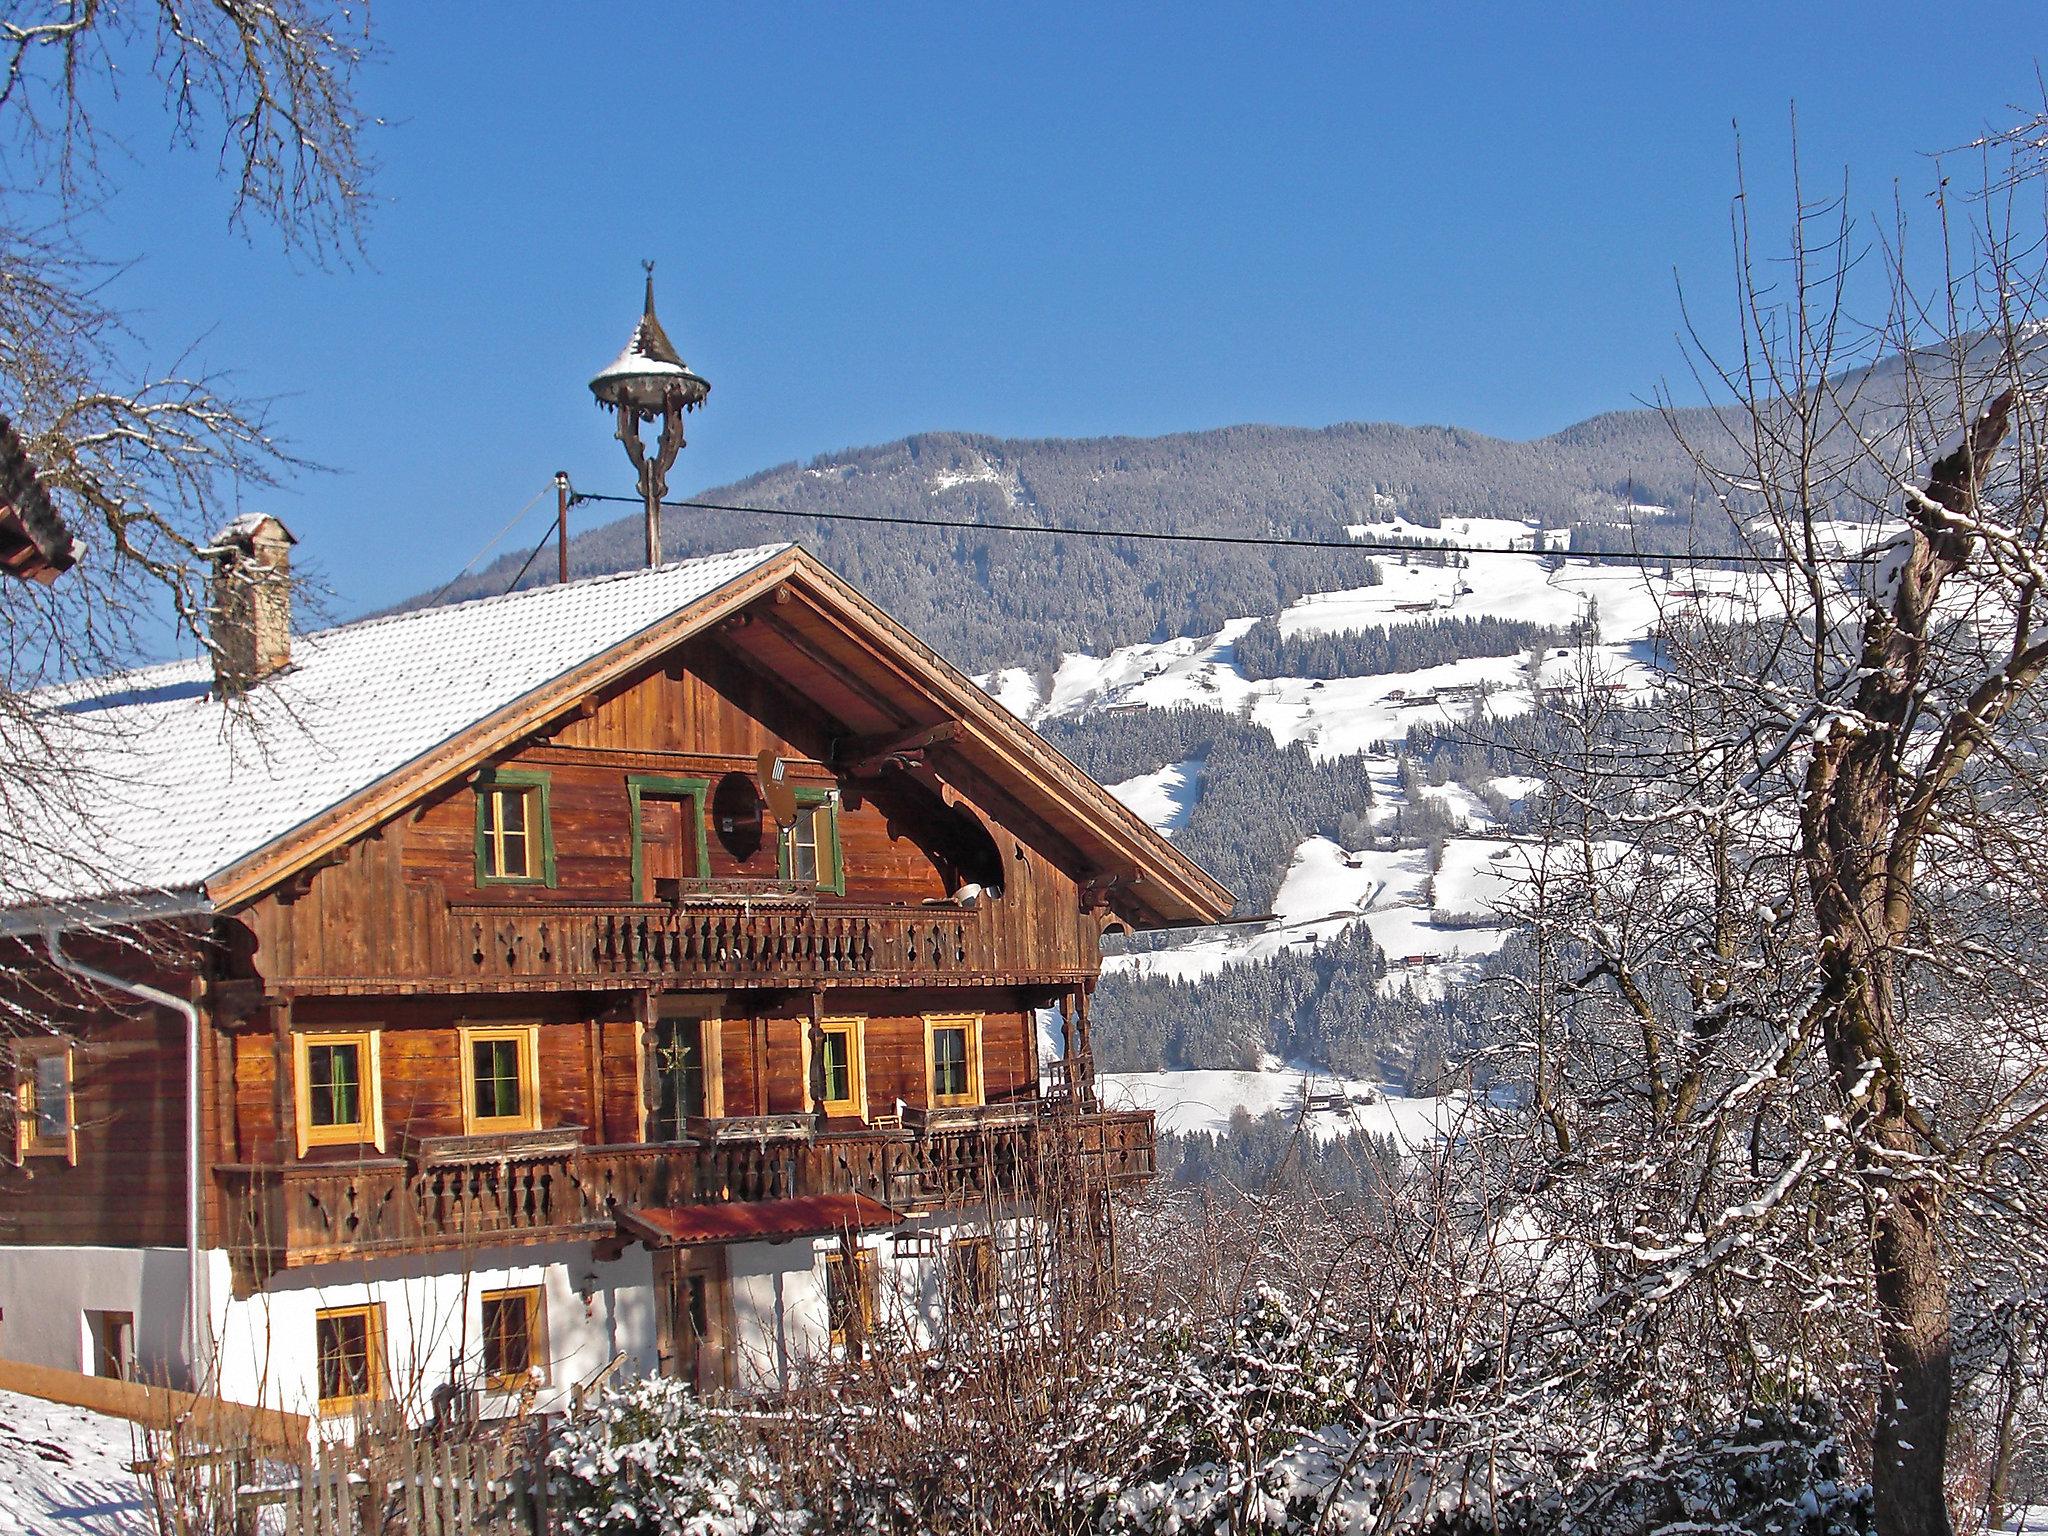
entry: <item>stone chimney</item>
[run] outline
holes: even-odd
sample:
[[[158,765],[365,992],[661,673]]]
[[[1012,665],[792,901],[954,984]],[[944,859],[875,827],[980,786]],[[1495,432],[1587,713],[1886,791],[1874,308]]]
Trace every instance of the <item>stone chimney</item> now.
[[[291,664],[290,548],[297,540],[279,520],[266,514],[244,514],[215,534],[211,549],[215,564],[211,596],[211,635],[217,690],[224,695],[240,694]]]

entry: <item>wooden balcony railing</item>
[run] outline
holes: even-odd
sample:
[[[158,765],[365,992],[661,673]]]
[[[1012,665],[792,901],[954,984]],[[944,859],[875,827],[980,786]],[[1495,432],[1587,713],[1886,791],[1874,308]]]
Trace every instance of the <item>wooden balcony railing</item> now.
[[[646,903],[608,905],[463,903],[450,905],[451,947],[459,971],[478,978],[596,976],[654,980],[716,979],[734,984],[863,978],[919,981],[962,979],[996,970],[984,924],[964,909],[841,904],[827,906],[692,901],[681,905]]]
[[[527,1156],[422,1165],[386,1156],[342,1164],[222,1165],[223,1243],[235,1258],[239,1285],[250,1286],[280,1269],[376,1255],[571,1239],[610,1232],[620,1208],[758,1201],[822,1193],[863,1193],[901,1212],[966,1207],[986,1201],[1075,1198],[1079,1190],[1139,1183],[1154,1173],[1156,1151],[1151,1113],[1127,1111],[911,1131],[865,1130],[797,1140],[582,1147]]]

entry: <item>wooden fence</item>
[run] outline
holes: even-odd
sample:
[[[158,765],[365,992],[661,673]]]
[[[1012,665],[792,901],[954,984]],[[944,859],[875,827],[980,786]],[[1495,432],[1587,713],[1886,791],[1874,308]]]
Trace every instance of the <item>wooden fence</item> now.
[[[153,1431],[179,1430],[199,1441],[220,1444],[269,1446],[292,1455],[308,1444],[310,1429],[306,1416],[242,1405],[204,1394],[18,1362],[0,1360],[0,1389],[128,1420]]]
[[[329,1446],[295,1465],[270,1463],[270,1479],[284,1471],[285,1481],[261,1488],[243,1488],[235,1494],[236,1531],[276,1536],[544,1536],[551,1528],[545,1470],[537,1440],[522,1438],[434,1442],[423,1437],[398,1436],[378,1440],[367,1454],[349,1446]]]

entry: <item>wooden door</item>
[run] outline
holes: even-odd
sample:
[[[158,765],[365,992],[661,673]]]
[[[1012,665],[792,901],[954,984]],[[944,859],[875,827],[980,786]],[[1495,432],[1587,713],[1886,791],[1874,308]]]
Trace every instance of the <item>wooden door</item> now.
[[[658,1304],[656,1340],[660,1373],[683,1380],[700,1393],[710,1393],[727,1387],[727,1362],[730,1339],[729,1292],[725,1249],[720,1247],[660,1249],[654,1255],[655,1290]]]
[[[697,875],[695,801],[686,797],[643,796],[641,803],[641,840],[642,890],[638,893],[641,900],[673,902],[679,899],[685,882]]]

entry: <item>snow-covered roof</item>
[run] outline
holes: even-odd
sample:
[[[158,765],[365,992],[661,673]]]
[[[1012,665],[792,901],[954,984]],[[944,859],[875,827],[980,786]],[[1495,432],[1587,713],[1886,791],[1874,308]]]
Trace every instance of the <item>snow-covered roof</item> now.
[[[234,703],[215,696],[210,662],[203,658],[156,666],[37,695],[96,771],[81,790],[83,819],[96,828],[99,843],[85,859],[53,855],[46,869],[12,870],[0,885],[0,903],[77,902],[133,893],[202,889],[209,879],[580,666],[753,572],[792,546],[775,544],[447,606],[376,618],[294,638],[292,665]],[[29,842],[65,847],[66,829],[30,829]]]

